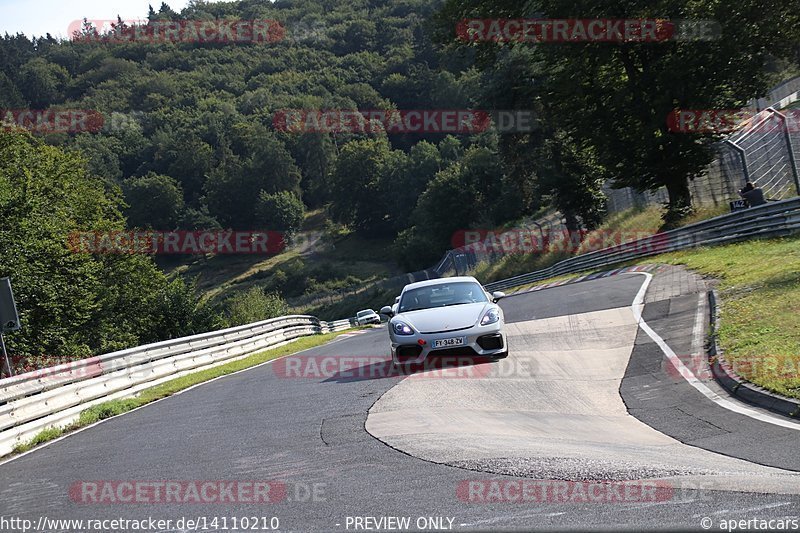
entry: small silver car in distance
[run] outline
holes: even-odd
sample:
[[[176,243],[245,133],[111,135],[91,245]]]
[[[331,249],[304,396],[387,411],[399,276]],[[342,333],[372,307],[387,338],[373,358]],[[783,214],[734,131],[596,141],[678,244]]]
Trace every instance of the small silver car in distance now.
[[[380,324],[381,320],[380,316],[372,309],[366,309],[358,312],[356,316],[356,325],[360,326],[370,324]]]
[[[402,291],[396,312],[389,306],[383,307],[380,313],[390,317],[388,326],[393,362],[398,365],[423,363],[429,356],[478,356],[501,359],[508,356],[507,338],[504,329],[504,314],[496,302],[506,295],[500,292],[489,294],[474,277],[453,277],[420,282],[408,285]]]

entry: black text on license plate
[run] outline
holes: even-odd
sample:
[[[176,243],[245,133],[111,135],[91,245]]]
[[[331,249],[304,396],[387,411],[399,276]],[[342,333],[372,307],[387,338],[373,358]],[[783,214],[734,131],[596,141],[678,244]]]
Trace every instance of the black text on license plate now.
[[[433,342],[433,348],[444,348],[448,347],[461,346],[465,344],[465,338],[463,337],[456,338],[440,339]]]

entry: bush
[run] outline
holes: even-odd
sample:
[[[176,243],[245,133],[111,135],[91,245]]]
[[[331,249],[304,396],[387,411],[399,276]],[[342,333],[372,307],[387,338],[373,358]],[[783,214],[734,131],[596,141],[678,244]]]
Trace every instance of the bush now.
[[[124,210],[130,228],[148,228],[156,230],[171,230],[175,228],[178,222],[178,218],[184,207],[183,193],[177,181],[168,176],[155,174],[151,172],[145,176],[128,179],[123,183],[122,187],[126,202],[130,205]]]
[[[284,232],[291,235],[301,228],[306,210],[301,200],[289,191],[283,191],[273,194],[269,194],[265,191],[261,191],[256,207],[256,217],[264,225],[265,229]]]
[[[248,324],[260,321],[287,315],[288,311],[288,304],[278,295],[273,293],[267,294],[259,287],[253,287],[247,291],[236,295],[227,302],[229,322],[230,327]]]

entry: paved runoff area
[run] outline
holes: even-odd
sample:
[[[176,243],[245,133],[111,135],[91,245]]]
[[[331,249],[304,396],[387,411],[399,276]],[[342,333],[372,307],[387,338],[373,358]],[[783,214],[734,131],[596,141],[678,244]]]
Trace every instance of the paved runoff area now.
[[[758,465],[690,446],[660,432],[631,416],[619,393],[640,327],[631,305],[508,324],[511,357],[494,364],[490,372],[474,379],[455,379],[457,370],[451,370],[454,379],[408,379],[391,389],[372,408],[365,428],[389,446],[423,459],[476,470],[544,479],[597,480],[621,480],[656,478],[671,481],[691,480],[722,490],[758,490],[782,493],[800,493],[800,474]],[[625,273],[615,280],[620,291],[628,294],[631,304],[646,276]],[[668,286],[694,291],[701,285],[694,275],[681,276],[671,269],[665,279],[686,278]],[[659,282],[658,290],[670,297],[678,296]],[[589,297],[594,281],[588,281],[583,288]]]

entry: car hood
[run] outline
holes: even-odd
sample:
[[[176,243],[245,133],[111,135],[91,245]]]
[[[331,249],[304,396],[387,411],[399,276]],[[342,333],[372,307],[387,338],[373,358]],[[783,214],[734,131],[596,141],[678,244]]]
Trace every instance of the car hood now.
[[[494,304],[487,302],[479,303],[440,307],[402,313],[395,317],[399,320],[405,322],[421,333],[431,333],[449,331],[468,328],[476,325],[485,313]]]

